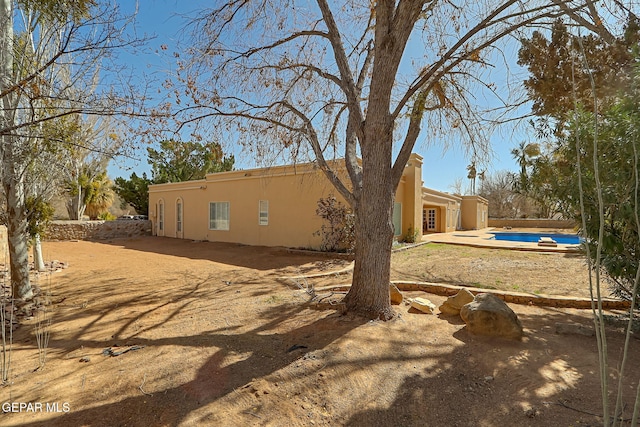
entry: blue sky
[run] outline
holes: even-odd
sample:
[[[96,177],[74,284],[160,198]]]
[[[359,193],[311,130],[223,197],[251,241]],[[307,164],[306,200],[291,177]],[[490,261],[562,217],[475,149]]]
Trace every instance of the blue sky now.
[[[149,43],[149,53],[125,58],[130,64],[143,72],[157,74],[159,79],[170,64],[153,52],[162,45],[168,45],[169,53],[178,40],[187,36],[182,31],[188,21],[187,17],[197,16],[197,10],[214,5],[216,1],[198,0],[183,1],[175,0],[142,0],[138,3],[137,32],[156,36]],[[464,190],[468,184],[466,167],[469,163],[470,159],[461,144],[451,140],[446,148],[444,142],[436,140],[429,140],[429,132],[423,132],[414,150],[424,158],[423,177],[425,186],[442,191],[451,191],[451,185],[458,179],[463,179]],[[516,170],[517,166],[509,151],[526,138],[526,125],[513,123],[502,127],[500,131],[492,133],[489,140],[492,152],[486,168],[488,174],[502,170]],[[136,156],[141,160],[119,159],[110,165],[108,171],[112,178],[119,176],[129,177],[132,171],[138,174],[151,171],[146,159],[146,150],[140,147]],[[235,164],[240,168],[249,168],[257,166],[252,160],[242,156],[235,156],[241,160]],[[119,0],[126,12],[132,12],[136,2]],[[512,46],[505,51],[507,55],[513,56],[513,67],[517,69],[515,62],[516,46]],[[498,85],[505,84],[504,77],[499,74],[491,77]],[[519,113],[527,114],[527,107]],[[518,74],[525,75],[521,69]]]

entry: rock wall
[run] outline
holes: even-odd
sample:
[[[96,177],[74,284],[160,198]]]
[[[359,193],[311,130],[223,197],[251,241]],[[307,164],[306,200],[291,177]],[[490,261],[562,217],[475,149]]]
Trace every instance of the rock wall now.
[[[54,221],[50,223],[44,237],[45,240],[104,240],[116,238],[122,238],[151,235],[152,226],[151,221],[141,221],[137,220],[123,221],[114,220],[116,221]]]

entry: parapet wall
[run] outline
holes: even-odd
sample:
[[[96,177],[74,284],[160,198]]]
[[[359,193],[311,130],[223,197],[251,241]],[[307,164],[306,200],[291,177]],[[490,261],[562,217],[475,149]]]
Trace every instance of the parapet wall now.
[[[132,220],[128,221],[54,221],[50,223],[44,237],[45,240],[101,240],[151,235],[152,226],[151,221]]]
[[[488,227],[502,228],[506,227],[519,228],[544,228],[567,229],[573,229],[576,223],[572,220],[535,219],[507,219],[489,218],[488,223]]]

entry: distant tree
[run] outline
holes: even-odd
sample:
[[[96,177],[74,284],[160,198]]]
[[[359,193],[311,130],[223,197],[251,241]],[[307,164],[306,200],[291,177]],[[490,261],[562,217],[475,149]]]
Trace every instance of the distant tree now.
[[[234,156],[224,156],[220,144],[213,142],[206,143],[165,140],[159,143],[159,150],[148,148],[148,161],[152,168],[152,181],[156,183],[179,182],[204,178],[206,174],[233,170],[234,162]]]
[[[122,200],[132,206],[138,214],[148,215],[149,203],[148,186],[153,183],[144,172],[140,178],[135,172],[131,174],[129,179],[119,177],[115,179],[114,190]]]
[[[463,194],[463,178],[459,177],[455,178],[454,182],[448,186],[449,190],[454,194],[461,195]]]
[[[67,197],[67,209],[71,220],[80,220],[84,214],[88,215],[91,219],[95,219],[110,207],[114,199],[114,193],[112,189],[112,184],[107,175],[105,167],[96,170],[92,169],[88,166],[84,166],[72,179],[65,181],[64,191]]]
[[[109,207],[113,204],[115,194],[113,188],[113,182],[108,178],[106,169],[94,177],[88,184],[85,190],[86,209],[85,213],[92,219],[94,220],[107,212]]]
[[[618,93],[629,85],[631,73],[635,60],[632,50],[639,42],[639,22],[633,13],[629,13],[627,22],[620,36],[615,36],[603,28],[579,37],[570,32],[566,23],[561,20],[555,21],[550,32],[535,31],[530,39],[524,38],[518,56],[518,64],[527,68],[531,76],[523,82],[530,98],[533,102],[532,112],[541,119],[541,123],[551,125],[553,131],[568,119],[567,113],[573,111],[575,101],[584,106],[593,106],[593,92],[591,84],[591,77],[595,86],[595,94],[599,99],[598,104],[602,111],[614,102]],[[590,64],[589,71],[584,67],[585,63]],[[552,123],[546,122],[551,117]]]
[[[474,159],[467,167],[468,175],[467,173],[467,178],[468,178],[470,182],[469,189],[469,193],[473,195],[476,194],[476,179],[478,175],[475,161]]]
[[[514,177],[512,172],[505,171],[501,171],[494,174],[488,175],[481,183],[478,194],[488,200],[489,210],[489,216],[493,218],[513,218],[518,216],[518,200],[520,196],[514,191],[513,186]]]
[[[127,19],[123,18],[115,2],[98,0],[44,0],[34,1],[0,0],[0,161],[0,178],[7,208],[7,229],[12,292],[14,298],[30,299],[33,295],[29,278],[27,198],[26,176],[32,163],[39,161],[40,153],[50,148],[46,143],[45,124],[73,114],[100,116],[125,116],[139,111],[138,107],[146,98],[139,95],[145,88],[138,80],[136,90],[132,89],[131,81],[120,79],[124,74],[113,73],[109,82],[99,79],[98,70],[106,73],[110,71],[111,51],[134,46],[140,40],[126,37]]]
[[[511,154],[520,167],[520,172],[518,178],[514,183],[514,190],[524,195],[528,195],[531,169],[535,161],[541,153],[539,143],[527,143],[523,141],[519,145],[518,147],[511,150]]]

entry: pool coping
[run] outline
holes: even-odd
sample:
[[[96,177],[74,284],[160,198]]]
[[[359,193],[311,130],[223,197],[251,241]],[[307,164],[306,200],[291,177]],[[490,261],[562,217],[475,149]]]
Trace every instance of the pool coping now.
[[[458,231],[446,233],[436,233],[424,235],[422,240],[434,243],[440,243],[458,245],[482,248],[503,249],[526,251],[563,253],[575,253],[580,251],[579,245],[571,244],[559,244],[555,247],[549,246],[540,246],[535,242],[520,242],[492,239],[495,232],[505,231],[506,232],[518,232],[518,230],[505,230],[492,227],[478,230]],[[554,234],[561,234],[563,233],[554,230]]]

